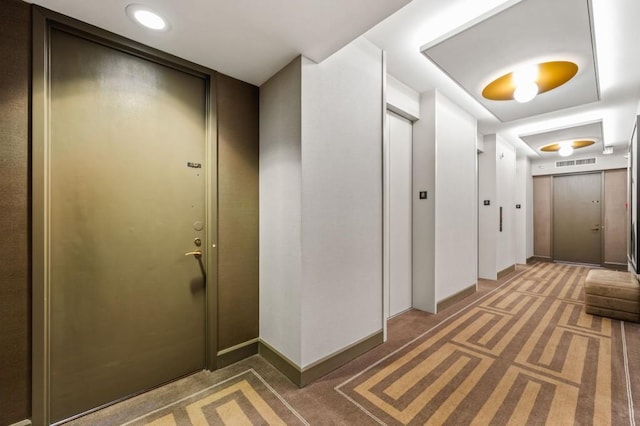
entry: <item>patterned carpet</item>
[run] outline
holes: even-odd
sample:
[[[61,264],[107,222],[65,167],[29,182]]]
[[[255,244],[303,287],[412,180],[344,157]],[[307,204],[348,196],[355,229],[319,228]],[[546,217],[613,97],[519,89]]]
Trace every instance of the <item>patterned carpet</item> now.
[[[480,280],[478,293],[437,315],[412,310],[389,321],[389,341],[301,390],[261,357],[254,356],[223,369],[198,373],[76,419],[67,424],[77,426],[155,425],[372,425],[424,424],[469,425],[635,425],[635,413],[640,414],[640,406],[634,407],[632,396],[640,393],[640,325],[587,315],[583,311],[583,279],[589,268],[562,264],[543,263],[529,266],[518,266],[518,271],[496,282]]]
[[[336,390],[380,424],[601,424],[629,424],[626,389],[622,386],[612,387],[612,382],[625,383],[621,352],[621,322],[584,314],[583,308],[583,279],[589,268],[549,263],[543,263],[529,269],[483,299],[430,330],[338,386]]]
[[[158,409],[123,424],[122,426],[137,425],[157,426],[198,425],[236,425],[240,426],[264,424],[273,425],[309,425],[253,368]]]

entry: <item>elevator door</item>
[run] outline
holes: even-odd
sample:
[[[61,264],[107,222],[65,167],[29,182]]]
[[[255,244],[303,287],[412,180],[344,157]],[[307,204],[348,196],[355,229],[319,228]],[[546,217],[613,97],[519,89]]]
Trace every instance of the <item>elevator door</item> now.
[[[205,276],[201,256],[184,254],[205,249],[205,194],[206,80],[201,78],[57,29],[52,29],[50,67],[50,152],[49,156],[50,238],[50,397],[51,421],[59,421],[205,368]]]
[[[412,122],[388,111],[389,134],[388,145],[389,153],[388,157],[389,189],[389,254],[390,262],[389,285],[389,315],[393,316],[412,308],[412,164]]]
[[[560,176],[553,177],[553,254],[554,260],[582,263],[595,264],[601,264],[601,220],[602,216],[601,209],[602,180],[601,173],[596,173]]]

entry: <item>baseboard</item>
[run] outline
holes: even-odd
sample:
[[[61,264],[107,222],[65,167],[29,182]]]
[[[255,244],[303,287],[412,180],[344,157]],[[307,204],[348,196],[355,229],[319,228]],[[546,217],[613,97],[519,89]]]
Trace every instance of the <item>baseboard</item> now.
[[[301,387],[301,379],[302,373],[299,367],[285,356],[260,339],[259,344],[259,355],[264,358],[287,377],[295,384]]]
[[[254,355],[258,354],[259,348],[259,339],[256,338],[218,352],[216,360],[216,368],[223,368],[237,362]]]
[[[262,356],[298,386],[303,387],[313,382],[321,377],[342,366],[377,346],[383,342],[383,333],[381,329],[380,331],[373,334],[302,369],[286,357],[266,343],[261,340],[259,344],[259,353]]]
[[[474,284],[462,290],[457,293],[442,300],[437,303],[436,312],[440,312],[459,302],[467,297],[471,296],[475,293],[478,285]]]
[[[301,387],[311,383],[319,378],[344,365],[361,355],[369,351],[383,342],[383,331],[381,330],[349,346],[310,365],[303,369],[302,374]]]
[[[497,279],[499,279],[510,273],[515,271],[515,264],[514,264],[502,270],[497,273]]]
[[[545,256],[533,256],[526,261],[529,263],[529,259],[532,261],[530,262],[552,262],[552,261],[551,257]]]
[[[605,262],[603,265],[605,268],[617,270],[622,271],[626,271],[628,270],[628,266],[627,264],[617,263]]]
[[[530,264],[536,261],[535,255],[530,257],[526,259],[526,264]]]
[[[10,426],[31,426],[32,424],[31,420],[27,419],[26,419],[19,422],[9,425]]]

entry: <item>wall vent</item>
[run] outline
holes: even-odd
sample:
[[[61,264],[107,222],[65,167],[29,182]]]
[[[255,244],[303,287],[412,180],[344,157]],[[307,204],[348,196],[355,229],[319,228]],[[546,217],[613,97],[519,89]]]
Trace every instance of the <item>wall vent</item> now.
[[[556,168],[562,167],[573,166],[576,164],[575,160],[564,160],[562,161],[556,161]]]
[[[584,159],[576,160],[575,163],[577,165],[581,165],[596,164],[596,158],[588,158]]]
[[[572,166],[588,165],[592,164],[596,164],[596,159],[594,156],[593,158],[589,158],[576,160],[568,160],[556,161],[556,168]]]

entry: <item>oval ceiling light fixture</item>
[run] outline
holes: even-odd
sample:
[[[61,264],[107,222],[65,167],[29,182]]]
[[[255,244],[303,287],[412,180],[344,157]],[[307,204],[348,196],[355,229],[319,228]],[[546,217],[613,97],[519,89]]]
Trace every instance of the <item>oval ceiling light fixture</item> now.
[[[505,74],[491,82],[483,89],[482,94],[483,97],[490,100],[502,101],[515,100],[519,102],[527,102],[534,98],[537,94],[541,94],[554,89],[564,84],[574,77],[578,71],[578,67],[575,63],[567,61],[552,61],[538,64],[524,66],[510,73]],[[532,95],[534,88],[536,93]]]
[[[131,4],[126,7],[126,14],[136,23],[150,29],[157,31],[168,31],[170,27],[168,21],[145,5],[137,4]]]
[[[548,144],[540,148],[540,151],[545,152],[558,152],[559,155],[564,157],[569,156],[577,149],[584,148],[593,145],[595,142],[595,140],[589,139],[581,139],[583,140],[565,141]]]

